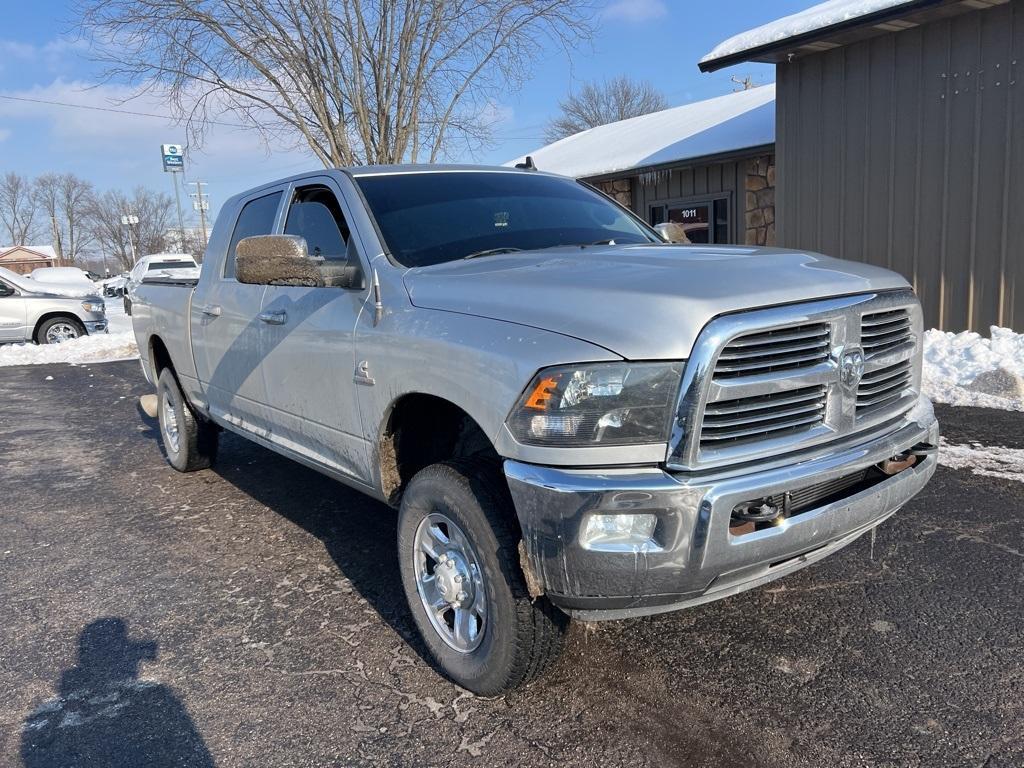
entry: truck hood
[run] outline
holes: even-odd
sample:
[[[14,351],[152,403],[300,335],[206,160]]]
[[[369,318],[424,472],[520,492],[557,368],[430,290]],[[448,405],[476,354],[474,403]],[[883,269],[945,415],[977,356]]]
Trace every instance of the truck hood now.
[[[907,280],[889,270],[801,251],[732,246],[625,245],[558,248],[491,256],[408,270],[403,277],[412,303],[418,307],[456,312],[535,327],[582,339],[629,359],[687,359],[701,329],[714,317],[732,312],[845,295],[908,288]]]

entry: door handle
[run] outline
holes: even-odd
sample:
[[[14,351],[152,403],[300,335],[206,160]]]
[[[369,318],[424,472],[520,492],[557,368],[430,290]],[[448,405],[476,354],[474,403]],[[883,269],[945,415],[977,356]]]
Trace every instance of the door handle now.
[[[262,312],[257,316],[260,320],[266,323],[276,325],[281,325],[287,323],[287,313],[283,310],[278,310],[276,311],[268,311]]]
[[[222,314],[222,310],[221,306],[217,305],[209,305],[209,304],[199,308],[202,314],[212,317],[218,317]]]

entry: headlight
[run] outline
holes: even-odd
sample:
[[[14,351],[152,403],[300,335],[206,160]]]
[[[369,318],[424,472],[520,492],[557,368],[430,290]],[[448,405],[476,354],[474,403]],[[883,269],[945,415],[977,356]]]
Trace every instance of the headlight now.
[[[101,301],[84,301],[81,306],[87,312],[105,313],[105,304]]]
[[[517,441],[525,444],[559,447],[583,447],[591,445],[625,445],[663,442],[667,440],[683,367],[683,362],[664,363],[598,363],[579,366],[560,366],[542,370],[532,380],[506,422]]]

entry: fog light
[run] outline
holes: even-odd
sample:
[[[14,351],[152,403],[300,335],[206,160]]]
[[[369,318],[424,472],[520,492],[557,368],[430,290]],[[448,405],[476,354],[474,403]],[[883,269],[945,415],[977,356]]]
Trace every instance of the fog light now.
[[[611,515],[598,514],[588,516],[581,543],[584,548],[594,550],[623,552],[656,550],[661,548],[653,539],[658,517],[653,514],[625,514]]]

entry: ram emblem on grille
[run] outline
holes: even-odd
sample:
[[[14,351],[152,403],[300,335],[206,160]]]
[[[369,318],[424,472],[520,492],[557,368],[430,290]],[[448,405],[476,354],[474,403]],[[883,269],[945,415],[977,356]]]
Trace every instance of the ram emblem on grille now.
[[[847,393],[853,394],[859,385],[865,369],[865,357],[860,349],[852,349],[843,352],[839,367],[840,384]]]

